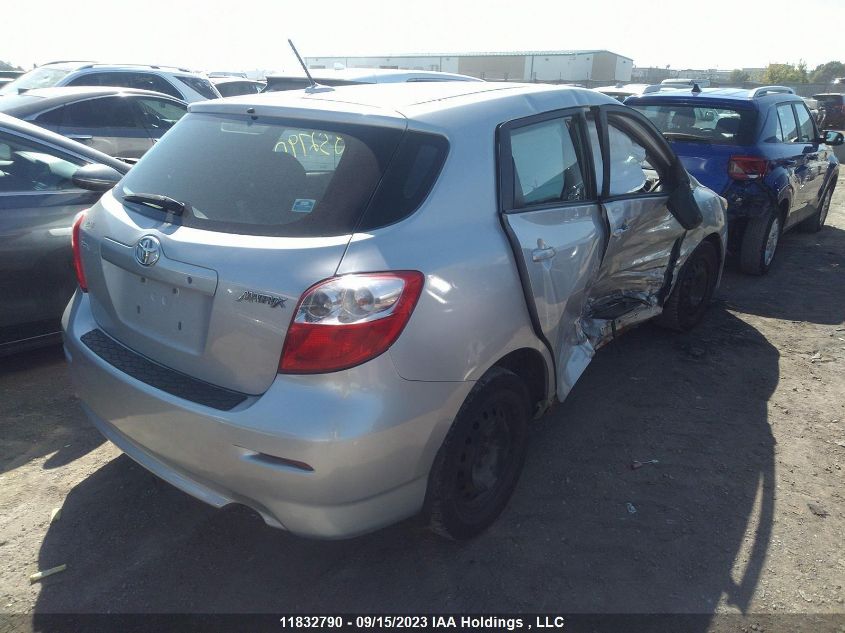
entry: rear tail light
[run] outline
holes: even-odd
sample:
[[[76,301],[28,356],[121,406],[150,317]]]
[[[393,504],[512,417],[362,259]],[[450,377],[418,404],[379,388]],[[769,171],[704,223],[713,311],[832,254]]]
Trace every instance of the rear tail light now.
[[[425,282],[422,273],[415,271],[390,272],[346,275],[325,280],[308,289],[299,301],[286,337],[279,365],[279,373],[321,373],[337,371],[361,364],[381,354],[388,349],[399,336],[410,318]]]
[[[755,156],[731,156],[728,165],[728,173],[730,177],[736,180],[750,180],[764,177],[768,169],[768,163],[767,159]]]
[[[72,247],[73,263],[79,287],[84,292],[88,292],[87,283],[81,259],[81,242],[80,229],[85,216],[85,211],[81,211],[76,217],[72,226],[71,243]]]

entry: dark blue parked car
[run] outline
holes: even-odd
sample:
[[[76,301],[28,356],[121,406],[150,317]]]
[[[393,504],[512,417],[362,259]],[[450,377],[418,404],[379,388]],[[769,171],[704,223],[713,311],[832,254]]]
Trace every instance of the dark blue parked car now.
[[[692,90],[669,90],[626,99],[625,104],[636,108],[652,121],[668,140],[688,171],[701,182],[728,200],[729,249],[738,256],[739,268],[750,274],[764,274],[770,268],[781,233],[795,226],[810,232],[819,231],[824,224],[838,175],[839,165],[831,146],[842,144],[845,139],[840,132],[820,132],[804,101],[788,87],[772,86],[755,89],[699,89],[695,85]]]

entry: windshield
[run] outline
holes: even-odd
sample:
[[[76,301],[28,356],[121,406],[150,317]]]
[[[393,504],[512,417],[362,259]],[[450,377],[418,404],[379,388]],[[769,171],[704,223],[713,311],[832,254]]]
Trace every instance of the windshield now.
[[[405,135],[401,129],[362,125],[270,119],[256,122],[247,117],[195,113],[186,115],[152,148],[115,189],[115,195],[140,213],[163,218],[167,212],[138,200],[163,195],[183,204],[184,213],[174,221],[188,226],[244,234],[280,236],[332,236],[353,233],[369,204],[370,208],[365,223],[368,227],[387,224],[417,207],[431,187],[446,156],[445,138],[419,133]],[[382,179],[390,162],[390,177]],[[408,138],[420,139],[409,144]]]
[[[5,85],[0,91],[0,95],[15,94],[22,90],[51,87],[55,86],[67,74],[71,71],[62,69],[41,67],[25,73],[15,80]]]
[[[843,104],[843,95],[815,95],[812,97],[819,102],[827,106],[830,105],[839,105]]]
[[[630,104],[644,115],[671,141],[685,141],[721,144],[750,144],[753,140],[753,129],[756,118],[755,111],[720,107],[696,106],[684,104]]]

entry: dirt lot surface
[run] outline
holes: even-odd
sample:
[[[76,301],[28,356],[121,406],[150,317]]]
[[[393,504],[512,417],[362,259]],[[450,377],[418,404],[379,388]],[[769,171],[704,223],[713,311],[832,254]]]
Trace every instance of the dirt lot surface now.
[[[649,613],[835,614],[827,623],[845,624],[845,485],[845,186],[839,187],[827,226],[819,235],[788,233],[770,275],[757,279],[727,271],[716,302],[699,328],[689,335],[672,334],[647,324],[603,349],[567,399],[533,427],[528,463],[512,501],[498,523],[471,543],[444,542],[410,521],[354,540],[337,543],[303,540],[265,526],[258,516],[243,507],[217,511],[157,480],[103,440],[84,417],[72,393],[59,349],[3,360],[0,387],[0,613],[95,612],[288,612],[307,611]],[[31,586],[30,573],[64,564],[68,570]],[[632,471],[633,461],[659,460]],[[50,522],[53,508],[62,508],[58,521]]]

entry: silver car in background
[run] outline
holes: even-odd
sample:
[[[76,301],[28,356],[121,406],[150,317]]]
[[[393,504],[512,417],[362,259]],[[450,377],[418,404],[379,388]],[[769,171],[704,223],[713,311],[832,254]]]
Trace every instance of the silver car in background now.
[[[0,88],[0,95],[22,94],[29,90],[41,88],[59,87],[98,86],[119,87],[144,90],[165,94],[186,102],[192,102],[220,98],[220,94],[210,81],[204,76],[187,69],[157,65],[127,64],[105,64],[87,61],[54,61],[42,65],[21,75],[11,82]]]
[[[676,329],[689,329],[701,319],[721,274],[726,238],[723,199],[690,178],[661,135],[642,115],[595,91],[538,85],[445,82],[313,89],[194,103],[189,112],[74,228],[80,287],[63,316],[65,348],[76,390],[93,424],[133,459],[172,484],[217,507],[239,502],[256,510],[268,524],[311,537],[338,538],[361,534],[422,512],[435,530],[452,538],[470,538],[491,524],[506,506],[527,456],[527,423],[567,396],[597,350],[626,328],[656,316]]]

